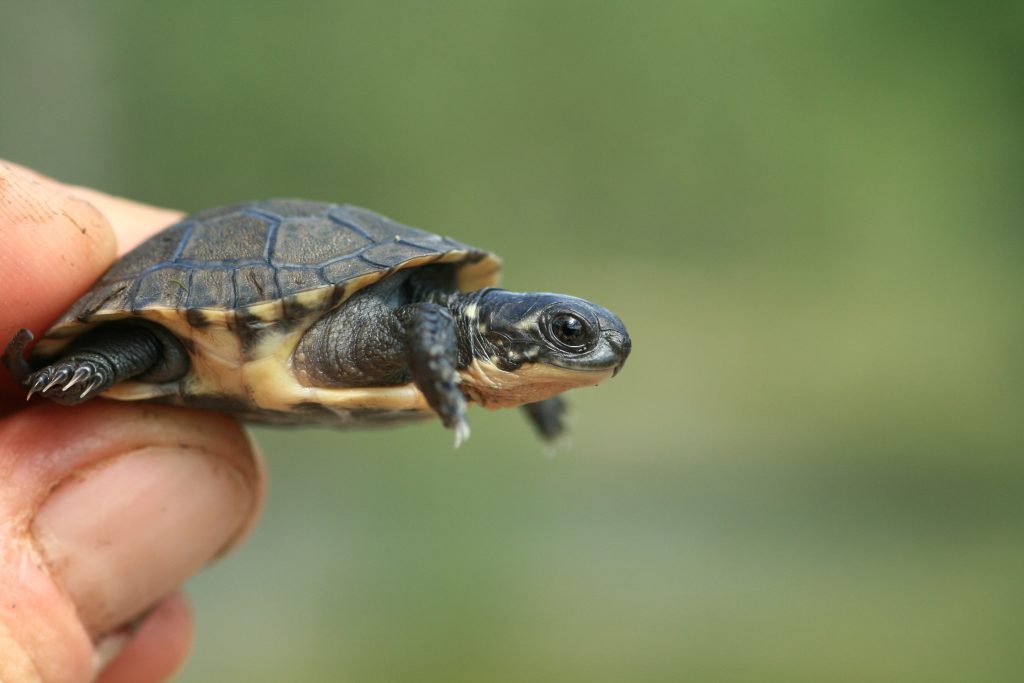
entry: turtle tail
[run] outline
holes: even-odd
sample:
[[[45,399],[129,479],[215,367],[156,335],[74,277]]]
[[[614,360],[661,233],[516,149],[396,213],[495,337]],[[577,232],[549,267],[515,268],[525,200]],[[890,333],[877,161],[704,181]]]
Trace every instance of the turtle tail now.
[[[11,340],[8,344],[3,355],[3,363],[19,385],[25,386],[32,371],[31,367],[24,357],[25,350],[34,337],[29,329],[21,329]]]

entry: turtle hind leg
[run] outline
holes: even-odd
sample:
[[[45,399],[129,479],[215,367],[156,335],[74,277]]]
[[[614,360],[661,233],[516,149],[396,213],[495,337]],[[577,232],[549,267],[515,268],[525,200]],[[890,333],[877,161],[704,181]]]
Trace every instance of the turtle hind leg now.
[[[63,405],[73,405],[90,399],[118,382],[137,377],[149,378],[156,373],[163,380],[173,379],[174,375],[180,376],[187,368],[187,357],[182,350],[179,354],[167,353],[169,334],[159,334],[149,327],[138,325],[105,325],[84,335],[72,345],[66,353],[48,365],[31,373],[22,383],[29,390],[27,399],[36,394]]]

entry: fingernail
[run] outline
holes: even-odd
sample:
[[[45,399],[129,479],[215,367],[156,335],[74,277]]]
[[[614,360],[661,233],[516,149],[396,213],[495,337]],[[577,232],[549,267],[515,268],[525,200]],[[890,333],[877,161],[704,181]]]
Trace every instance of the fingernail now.
[[[63,481],[39,509],[32,529],[44,559],[75,604],[84,625],[93,637],[102,635],[140,614],[201,568],[234,538],[252,512],[254,493],[241,473],[222,459],[198,450],[147,448],[108,459]]]

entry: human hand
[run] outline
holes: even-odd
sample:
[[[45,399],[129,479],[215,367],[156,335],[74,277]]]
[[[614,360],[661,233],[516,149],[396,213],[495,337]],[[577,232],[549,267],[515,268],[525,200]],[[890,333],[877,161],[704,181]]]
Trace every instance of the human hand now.
[[[237,542],[254,520],[263,494],[262,472],[243,431],[234,421],[219,415],[161,406],[100,400],[69,408],[42,401],[25,402],[25,391],[0,370],[0,681],[11,683],[155,683],[166,680],[183,662],[191,640],[191,619],[184,598],[175,590],[183,581]],[[178,218],[179,214],[63,184],[0,161],[0,347],[24,326],[39,335],[100,276],[116,257]]]

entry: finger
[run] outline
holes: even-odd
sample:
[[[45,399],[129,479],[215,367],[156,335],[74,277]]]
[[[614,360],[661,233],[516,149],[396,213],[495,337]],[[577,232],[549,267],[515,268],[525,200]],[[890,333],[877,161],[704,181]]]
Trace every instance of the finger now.
[[[40,671],[42,680],[88,680],[67,674],[92,668],[92,644],[145,611],[238,539],[257,512],[262,495],[261,475],[244,432],[234,422],[220,415],[171,408],[99,400],[71,408],[42,404],[0,421],[0,520],[14,520],[0,529],[0,538],[6,554],[0,566],[0,636],[4,630]],[[0,680],[22,680],[4,674],[5,654],[0,646]],[[2,608],[17,603],[17,613]]]
[[[66,193],[61,192],[10,166],[0,163],[0,344],[6,344],[22,326],[38,332],[45,328],[100,276],[113,260],[116,248],[114,234],[109,224],[93,206]],[[0,410],[13,404],[24,394],[4,371],[0,376]]]
[[[161,683],[168,680],[184,663],[191,643],[193,632],[193,622],[187,601],[181,593],[175,593],[158,605],[140,624],[114,659],[104,668],[96,683]]]
[[[91,204],[105,216],[111,225],[117,238],[117,255],[122,255],[156,232],[180,220],[183,214],[179,211],[153,206],[111,195],[89,188],[63,183],[31,169],[9,162],[2,163],[41,184],[59,192],[63,192]]]
[[[87,202],[97,208],[110,222],[117,238],[117,252],[119,257],[133,248],[153,234],[177,222],[184,215],[178,211],[155,207],[119,197],[112,196],[89,188],[69,185],[65,189],[73,196]]]

